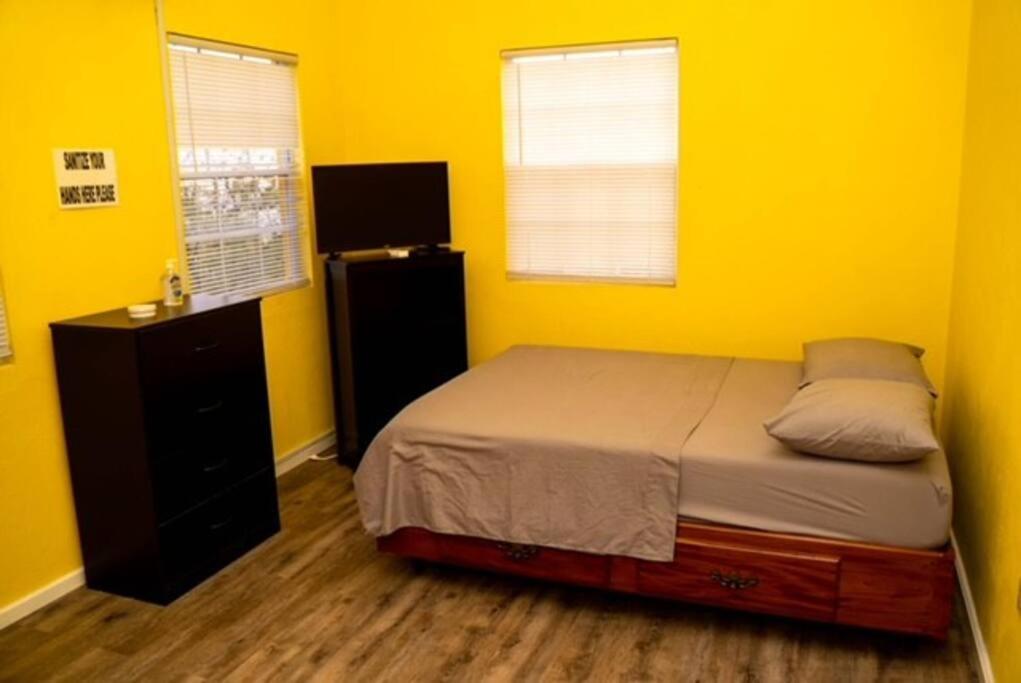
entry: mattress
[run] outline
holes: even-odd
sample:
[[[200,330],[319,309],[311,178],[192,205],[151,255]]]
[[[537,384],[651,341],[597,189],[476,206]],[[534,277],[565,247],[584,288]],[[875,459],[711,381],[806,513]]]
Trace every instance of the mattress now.
[[[801,373],[801,363],[736,359],[719,391],[715,403],[686,442],[681,453],[679,516],[776,532],[786,532],[916,548],[931,548],[943,545],[948,539],[952,507],[952,489],[945,456],[941,450],[912,463],[883,464],[851,462],[810,456],[791,451],[764,432],[763,421],[778,412],[796,390]]]

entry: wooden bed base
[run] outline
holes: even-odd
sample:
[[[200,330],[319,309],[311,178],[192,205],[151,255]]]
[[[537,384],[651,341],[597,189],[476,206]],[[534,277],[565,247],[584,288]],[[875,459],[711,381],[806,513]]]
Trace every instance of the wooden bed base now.
[[[737,609],[921,635],[944,640],[950,623],[954,591],[954,553],[950,547],[928,551],[742,529],[726,526],[679,521],[675,559],[671,562],[654,562],[619,556],[608,556],[441,534],[409,527],[377,540],[379,550],[401,556],[567,583]]]

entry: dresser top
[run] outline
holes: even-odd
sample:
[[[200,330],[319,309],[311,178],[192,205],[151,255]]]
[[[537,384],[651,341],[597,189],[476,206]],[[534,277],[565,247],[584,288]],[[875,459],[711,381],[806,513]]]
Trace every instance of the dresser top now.
[[[143,329],[193,316],[199,315],[225,307],[259,300],[259,296],[231,296],[198,295],[194,296],[185,296],[183,305],[178,307],[167,307],[160,301],[145,303],[155,303],[157,308],[155,316],[141,319],[133,319],[128,316],[127,306],[102,312],[51,323],[51,327],[83,327],[117,329]]]

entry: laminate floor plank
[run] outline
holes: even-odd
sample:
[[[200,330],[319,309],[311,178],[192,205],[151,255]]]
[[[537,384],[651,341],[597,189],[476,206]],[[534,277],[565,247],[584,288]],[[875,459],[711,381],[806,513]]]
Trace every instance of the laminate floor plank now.
[[[949,638],[945,643],[844,627],[747,614],[412,562],[379,554],[361,527],[349,472],[331,462],[308,462],[279,479],[283,531],[166,608],[81,588],[0,632],[0,680],[21,681],[456,681],[785,681],[920,681],[936,683],[979,680],[970,632],[959,595]]]

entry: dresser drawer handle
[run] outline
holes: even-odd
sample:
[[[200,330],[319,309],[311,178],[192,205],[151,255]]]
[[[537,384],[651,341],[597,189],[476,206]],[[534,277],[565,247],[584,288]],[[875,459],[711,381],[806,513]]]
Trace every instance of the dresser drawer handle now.
[[[759,579],[754,576],[744,577],[736,572],[726,574],[722,573],[718,570],[713,570],[710,576],[711,579],[723,587],[732,590],[742,590],[755,587],[759,584]]]
[[[532,559],[538,554],[540,550],[538,546],[524,544],[510,543],[498,543],[496,547],[502,551],[506,558],[516,562],[520,562]]]
[[[217,411],[223,407],[223,399],[216,401],[209,405],[197,408],[196,411],[199,414],[208,414]]]
[[[232,523],[234,517],[229,517],[219,522],[213,523],[208,526],[208,529],[211,533],[222,529]]]
[[[205,464],[202,468],[203,473],[212,473],[224,468],[228,464],[229,460],[226,456],[220,460],[210,464]]]
[[[220,342],[209,342],[211,343],[195,345],[194,350],[195,353],[200,353],[208,351],[214,350],[220,346]]]

